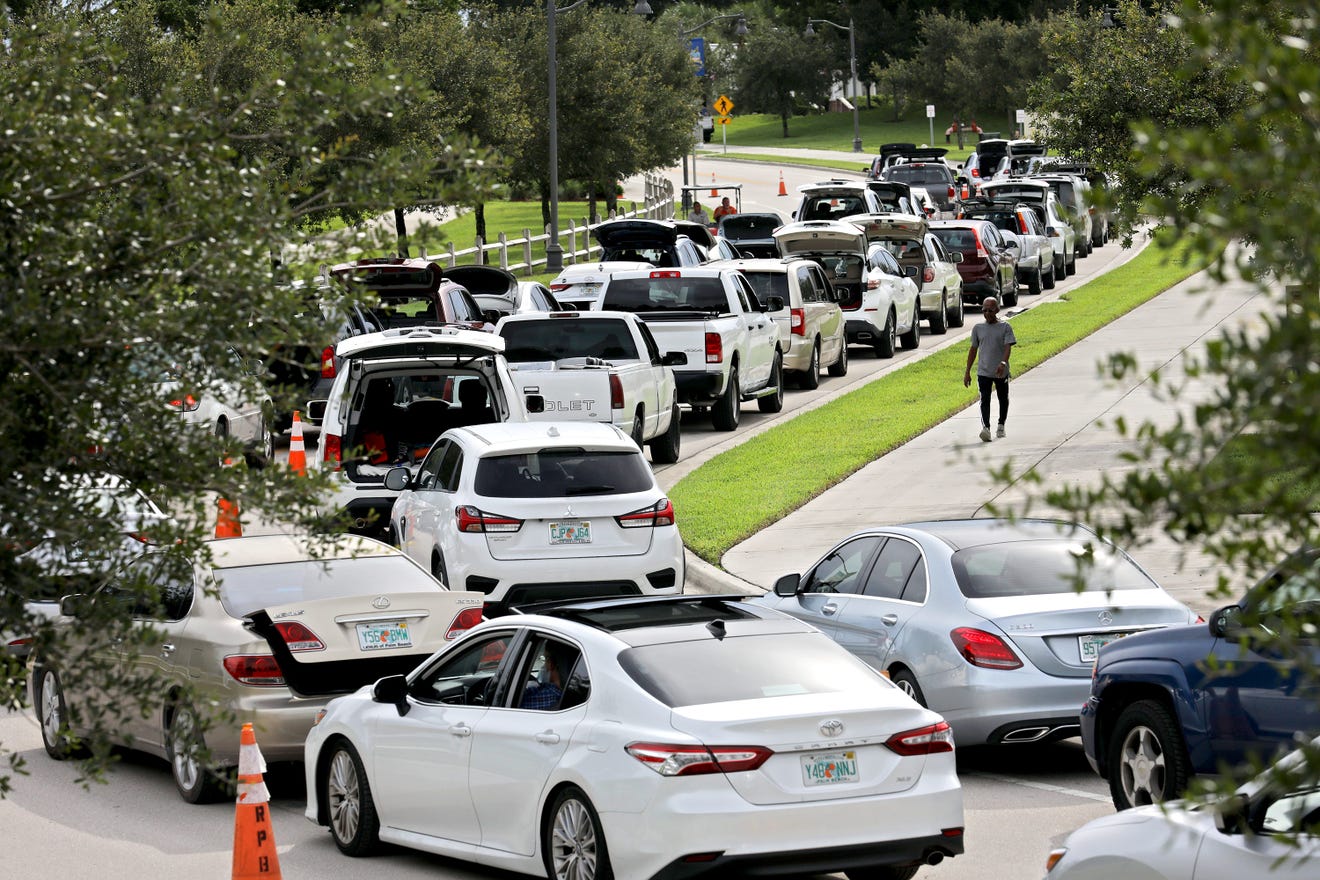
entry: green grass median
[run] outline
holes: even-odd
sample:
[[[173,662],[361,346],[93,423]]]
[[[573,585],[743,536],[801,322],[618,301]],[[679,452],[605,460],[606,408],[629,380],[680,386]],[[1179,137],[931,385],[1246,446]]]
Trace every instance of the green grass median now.
[[[885,375],[818,408],[805,412],[713,458],[679,481],[669,493],[678,512],[686,545],[703,559],[716,565],[727,550],[779,519],[878,458],[975,403],[977,388],[964,388],[961,380],[966,360],[966,345],[949,347]],[[1014,373],[1019,376],[1201,269],[1203,265],[1181,252],[1171,251],[1158,240],[1131,261],[1047,303],[1011,318],[1019,343],[1013,350]]]

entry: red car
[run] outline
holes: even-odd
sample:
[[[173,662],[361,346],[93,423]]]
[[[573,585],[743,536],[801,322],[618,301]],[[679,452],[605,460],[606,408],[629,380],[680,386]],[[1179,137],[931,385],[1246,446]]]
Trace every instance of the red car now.
[[[994,296],[1002,306],[1016,306],[1018,298],[1017,263],[1020,245],[1016,240],[1007,240],[992,222],[980,220],[965,219],[930,222],[930,230],[950,254],[962,253],[962,261],[957,263],[963,283],[963,297],[965,302],[978,304],[987,296]]]

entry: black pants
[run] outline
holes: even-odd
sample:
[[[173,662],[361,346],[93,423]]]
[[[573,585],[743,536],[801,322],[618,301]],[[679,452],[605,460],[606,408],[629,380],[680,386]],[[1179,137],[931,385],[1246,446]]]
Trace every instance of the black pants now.
[[[981,420],[984,427],[988,428],[990,424],[991,396],[990,396],[992,385],[996,393],[998,400],[999,417],[998,424],[1003,425],[1006,421],[1009,405],[1009,380],[1005,378],[990,377],[978,375],[977,378],[980,395],[980,404]]]

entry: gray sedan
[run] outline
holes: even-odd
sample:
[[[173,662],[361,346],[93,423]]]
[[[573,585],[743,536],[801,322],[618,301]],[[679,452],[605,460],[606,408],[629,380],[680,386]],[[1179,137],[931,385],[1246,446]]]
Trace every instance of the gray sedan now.
[[[1038,742],[1079,735],[1079,709],[1088,696],[1093,662],[1100,646],[1134,632],[1196,621],[1196,614],[1162,590],[1131,558],[1081,525],[1045,520],[974,519],[925,522],[869,529],[844,539],[806,573],[781,576],[772,592],[754,601],[811,623],[891,679],[922,704],[944,715],[961,745]]]

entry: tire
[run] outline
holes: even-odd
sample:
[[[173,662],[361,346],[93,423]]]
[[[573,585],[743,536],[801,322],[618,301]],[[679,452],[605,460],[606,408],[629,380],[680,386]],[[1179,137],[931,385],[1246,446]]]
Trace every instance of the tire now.
[[[914,877],[919,869],[920,865],[909,865],[901,866],[885,865],[850,869],[843,872],[849,880],[909,880]]]
[[[740,420],[741,402],[741,392],[737,364],[732,366],[725,392],[715,403],[711,409],[713,426],[716,430],[725,431],[732,431],[737,429]]]
[[[273,422],[273,416],[263,407],[257,435],[256,444],[253,450],[245,456],[250,467],[265,468],[274,460],[275,452],[275,438],[269,427]]]
[[[1075,275],[1077,271],[1077,265],[1076,265],[1078,257],[1076,250],[1074,250],[1070,259],[1067,264],[1067,275],[1070,277]]]
[[[346,740],[338,739],[330,747],[330,756],[320,781],[320,793],[327,810],[330,830],[336,846],[346,855],[357,857],[371,854],[379,845],[379,820],[364,767],[355,749]]]
[[[1053,280],[1056,281],[1064,279],[1068,276],[1066,260],[1064,255],[1060,255],[1053,263]]]
[[[670,424],[668,430],[662,435],[651,441],[649,446],[652,461],[659,464],[672,464],[679,460],[681,445],[680,410],[676,402],[672,407]]]
[[[1016,279],[1016,273],[1010,287],[1002,291],[1002,305],[1006,307],[1015,307],[1018,303],[1018,285]]]
[[[644,410],[639,406],[638,410],[636,411],[630,436],[639,449],[645,449],[644,438]]]
[[[542,851],[547,877],[551,880],[612,880],[613,874],[609,860],[608,849],[599,818],[593,806],[580,789],[570,786],[562,790],[554,799],[545,821],[542,838]]]
[[[769,384],[776,389],[774,394],[756,398],[759,412],[774,414],[782,411],[784,398],[784,380],[782,364],[782,356],[777,352],[775,353]]]
[[[894,357],[896,346],[896,317],[892,309],[887,315],[881,338],[875,345],[875,352],[877,357],[886,359]]]
[[[431,572],[434,577],[441,582],[448,588],[450,587],[447,574],[447,567],[443,555],[439,550],[434,550],[431,562]]]
[[[820,342],[816,340],[813,345],[810,363],[807,369],[799,374],[798,381],[800,388],[807,390],[815,390],[819,385],[820,351]]]
[[[892,682],[922,706],[927,707],[924,695],[913,674],[906,669],[900,669],[892,672],[890,676]]]
[[[1043,288],[1047,290],[1051,290],[1055,288],[1057,282],[1056,277],[1056,269],[1053,261],[1048,275],[1043,277]]]
[[[941,293],[940,303],[935,313],[932,314],[929,320],[931,334],[942,335],[948,332],[949,322],[947,291]]]
[[[204,804],[223,800],[230,792],[232,783],[229,772],[209,766],[203,759],[205,744],[200,734],[197,715],[190,705],[180,702],[175,704],[171,712],[166,733],[166,754],[175,784],[182,798],[190,804]]]
[[[846,338],[841,343],[839,356],[828,368],[829,375],[833,377],[843,377],[847,375],[848,369],[848,346]],[[919,325],[919,321],[914,319],[914,325]]]
[[[1042,293],[1043,287],[1043,273],[1041,268],[1038,264],[1034,272],[1028,281],[1028,290],[1031,295],[1038,296]]]
[[[913,350],[919,347],[921,332],[919,315],[914,313],[912,324],[908,331],[899,337],[899,343],[904,350]]]
[[[1125,708],[1119,715],[1109,740],[1108,768],[1111,797],[1116,808],[1121,811],[1130,807],[1176,799],[1185,791],[1191,775],[1190,759],[1178,724],[1169,708],[1154,700],[1141,700]]]
[[[965,311],[961,291],[956,298],[956,309],[953,314],[948,317],[948,325],[955,328],[960,328],[964,326],[965,322]]]
[[[46,667],[38,667],[33,671],[36,684],[35,707],[40,725],[43,745],[48,755],[55,760],[63,760],[80,755],[80,750],[68,734],[69,716],[60,678],[54,670]]]

